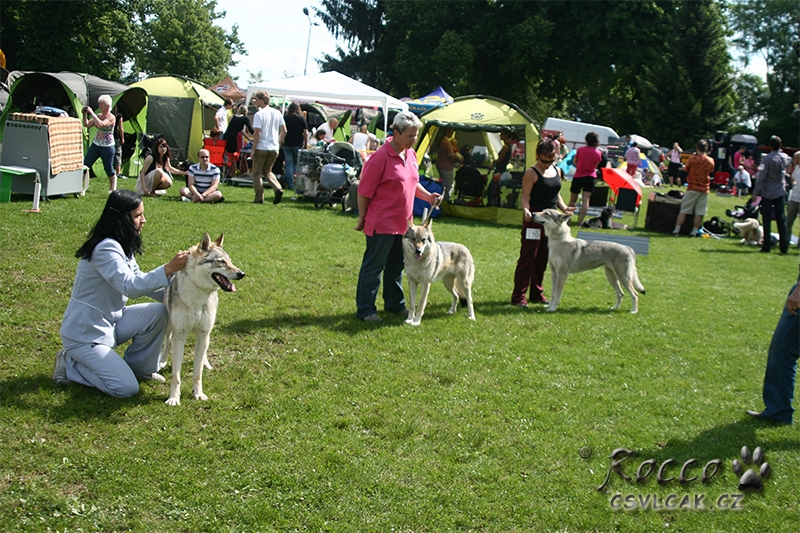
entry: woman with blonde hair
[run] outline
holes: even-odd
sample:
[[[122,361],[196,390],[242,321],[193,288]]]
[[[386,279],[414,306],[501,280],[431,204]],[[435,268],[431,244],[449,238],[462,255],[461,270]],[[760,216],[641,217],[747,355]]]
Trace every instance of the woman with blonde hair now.
[[[98,99],[99,115],[87,105],[82,110],[82,121],[84,128],[97,128],[94,139],[88,150],[84,159],[84,166],[91,168],[98,158],[102,159],[104,169],[108,177],[110,186],[109,193],[116,190],[117,175],[114,168],[115,146],[114,131],[116,123],[116,116],[111,112],[112,102],[110,95],[101,95]]]

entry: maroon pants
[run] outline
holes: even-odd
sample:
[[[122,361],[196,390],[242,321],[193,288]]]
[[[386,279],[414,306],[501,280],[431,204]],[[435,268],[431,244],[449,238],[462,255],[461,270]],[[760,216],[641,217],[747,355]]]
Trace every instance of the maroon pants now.
[[[531,302],[539,302],[544,300],[543,288],[542,284],[548,260],[548,242],[542,225],[534,221],[524,222],[521,234],[521,249],[514,276],[514,287],[511,298],[511,303],[515,304]],[[539,239],[528,239],[528,229],[539,229]],[[526,294],[530,288],[530,297],[526,300]]]

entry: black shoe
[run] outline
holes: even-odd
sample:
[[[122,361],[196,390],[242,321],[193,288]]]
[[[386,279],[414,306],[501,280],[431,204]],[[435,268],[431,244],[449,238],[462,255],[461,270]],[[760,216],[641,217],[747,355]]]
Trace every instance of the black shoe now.
[[[275,194],[274,201],[273,199],[273,204],[278,204],[281,202],[283,194],[283,191],[276,191]]]
[[[752,410],[746,410],[746,414],[752,418],[757,420],[769,422],[779,424],[790,424],[792,423],[768,417],[763,415],[763,412],[760,412]]]
[[[766,249],[760,249],[759,252],[762,253],[770,253],[770,250]]]

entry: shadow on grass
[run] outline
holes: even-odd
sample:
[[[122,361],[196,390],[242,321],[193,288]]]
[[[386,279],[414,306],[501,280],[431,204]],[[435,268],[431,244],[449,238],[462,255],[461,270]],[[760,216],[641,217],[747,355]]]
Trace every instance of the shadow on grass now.
[[[90,421],[96,419],[115,421],[114,414],[121,411],[123,415],[132,407],[164,401],[161,396],[148,393],[148,385],[140,383],[143,390],[133,397],[124,399],[113,398],[96,389],[75,383],[65,384],[57,384],[47,375],[20,376],[0,380],[0,403],[6,409],[16,409],[24,411],[34,411],[54,422],[65,422],[73,420]],[[43,401],[44,395],[50,396],[52,401]]]
[[[704,430],[692,438],[682,439],[671,439],[661,449],[650,451],[655,458],[662,460],[669,457],[682,458],[696,457],[705,460],[719,458],[724,460],[738,457],[739,452],[744,445],[752,450],[759,446],[763,448],[766,454],[777,451],[800,451],[800,443],[795,434],[793,426],[789,426],[756,420],[751,418],[743,412],[747,406],[742,405],[741,419]]]
[[[479,321],[480,314],[487,315],[504,315],[531,314],[551,314],[546,310],[547,306],[543,304],[531,304],[526,308],[521,308],[513,305],[508,301],[494,301],[475,303],[475,311]],[[564,314],[568,315],[585,314],[605,315],[621,313],[628,314],[630,308],[625,309],[625,303],[631,300],[627,296],[623,301],[620,310],[613,310],[610,304],[606,307],[590,306],[592,307],[585,307],[565,305],[564,303],[560,304],[555,314]]]

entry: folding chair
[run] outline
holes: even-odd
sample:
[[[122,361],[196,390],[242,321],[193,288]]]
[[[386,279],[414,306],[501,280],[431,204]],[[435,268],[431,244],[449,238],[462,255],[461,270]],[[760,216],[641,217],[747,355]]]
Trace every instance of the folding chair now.
[[[635,189],[620,188],[617,194],[615,206],[615,209],[620,211],[632,213],[634,216],[633,228],[635,228],[638,219],[639,209],[639,195]]]

